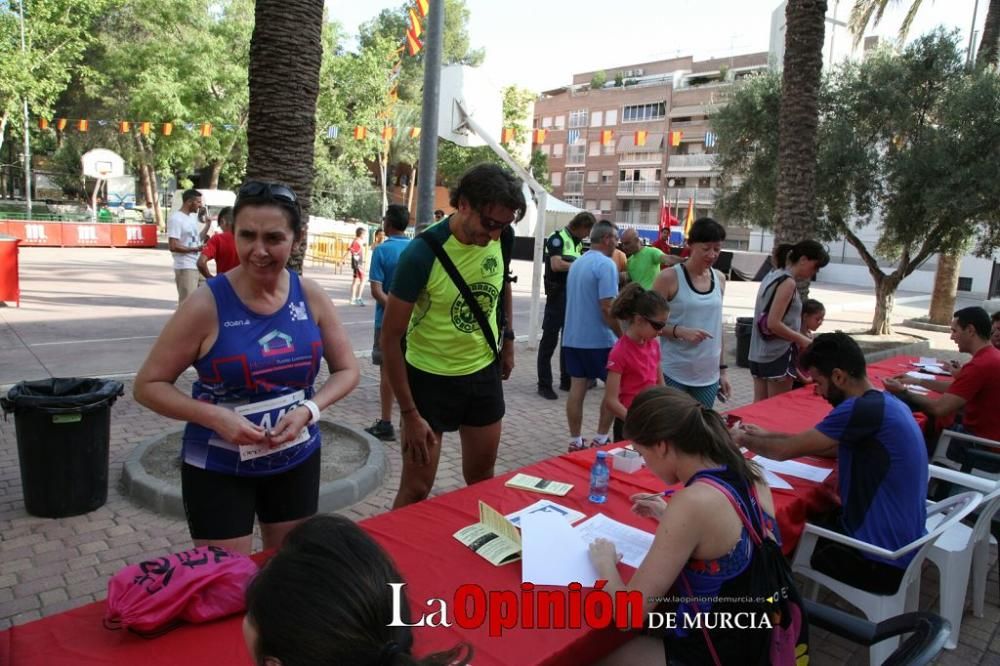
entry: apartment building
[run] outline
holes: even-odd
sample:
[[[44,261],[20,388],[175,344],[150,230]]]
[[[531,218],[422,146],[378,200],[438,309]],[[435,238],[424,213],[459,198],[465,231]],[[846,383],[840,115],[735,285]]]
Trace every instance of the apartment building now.
[[[544,139],[533,147],[547,154],[554,195],[571,204],[626,225],[657,226],[663,201],[682,217],[693,199],[697,216],[713,214],[719,173],[714,163],[715,140],[710,123],[712,113],[725,104],[731,88],[747,75],[768,69],[768,52],[763,52],[695,62],[691,56],[605,69],[606,83],[592,86],[596,72],[576,73],[570,85],[542,93],[534,106],[534,128],[546,130]]]

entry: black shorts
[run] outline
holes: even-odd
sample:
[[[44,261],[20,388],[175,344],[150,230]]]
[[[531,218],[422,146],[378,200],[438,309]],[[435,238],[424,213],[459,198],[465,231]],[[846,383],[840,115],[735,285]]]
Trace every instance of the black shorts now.
[[[428,373],[406,364],[409,386],[416,406],[420,414],[435,432],[454,432],[461,426],[482,427],[498,422],[505,415],[505,407],[500,366],[497,361],[480,370],[464,376],[445,376]]]
[[[772,361],[761,363],[750,361],[749,365],[752,377],[774,380],[780,380],[796,377],[795,366],[792,347],[794,346],[790,343],[789,349],[779,357]]]
[[[306,518],[317,513],[321,456],[319,449],[294,468],[274,475],[258,477],[242,477],[204,470],[186,463],[182,464],[182,488],[183,502],[192,539],[232,539],[252,534],[255,514],[263,524],[277,523]]]

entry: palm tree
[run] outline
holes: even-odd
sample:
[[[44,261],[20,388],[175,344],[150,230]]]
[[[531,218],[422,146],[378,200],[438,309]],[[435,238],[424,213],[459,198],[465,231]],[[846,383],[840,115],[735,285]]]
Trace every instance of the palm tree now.
[[[312,194],[316,104],[322,55],[323,0],[256,0],[255,24],[250,47],[249,80],[249,120],[247,130],[248,152],[247,178],[278,180],[291,186],[297,194],[302,209],[303,219],[308,220]],[[301,242],[293,249],[288,268],[301,272],[307,241],[304,233]]]
[[[945,325],[951,322],[956,297],[961,261],[961,254],[939,254],[928,318],[932,323]],[[976,66],[997,66],[1000,61],[1000,0],[990,0],[982,37],[975,62]],[[849,28],[854,35],[855,44],[859,43],[866,28],[870,22],[873,26],[878,24],[890,2],[896,2],[900,0],[856,0],[851,13]],[[899,30],[899,41],[903,42],[922,3],[922,0],[910,0],[910,6]]]
[[[776,204],[775,242],[795,242],[812,236],[815,228],[815,180],[817,145],[818,105],[822,65],[822,51],[825,28],[826,0],[788,0],[785,12],[786,24],[785,47],[779,120],[778,177]]]

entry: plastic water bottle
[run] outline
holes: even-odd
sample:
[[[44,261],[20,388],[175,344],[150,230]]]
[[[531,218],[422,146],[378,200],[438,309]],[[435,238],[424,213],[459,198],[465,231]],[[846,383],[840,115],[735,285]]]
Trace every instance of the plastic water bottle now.
[[[607,500],[608,486],[610,473],[607,461],[607,453],[604,451],[599,451],[591,470],[590,481],[589,501],[596,503],[605,503]]]

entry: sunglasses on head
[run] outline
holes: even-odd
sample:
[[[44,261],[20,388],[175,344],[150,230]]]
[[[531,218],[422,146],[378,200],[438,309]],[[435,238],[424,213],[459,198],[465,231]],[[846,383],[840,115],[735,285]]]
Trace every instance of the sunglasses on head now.
[[[243,184],[238,193],[237,199],[258,198],[267,198],[288,203],[297,205],[297,199],[295,193],[288,187],[282,184],[263,181],[257,181],[251,180]]]
[[[643,318],[654,330],[659,331],[663,329],[667,325],[667,321],[661,321],[652,319],[648,317],[643,316]]]

